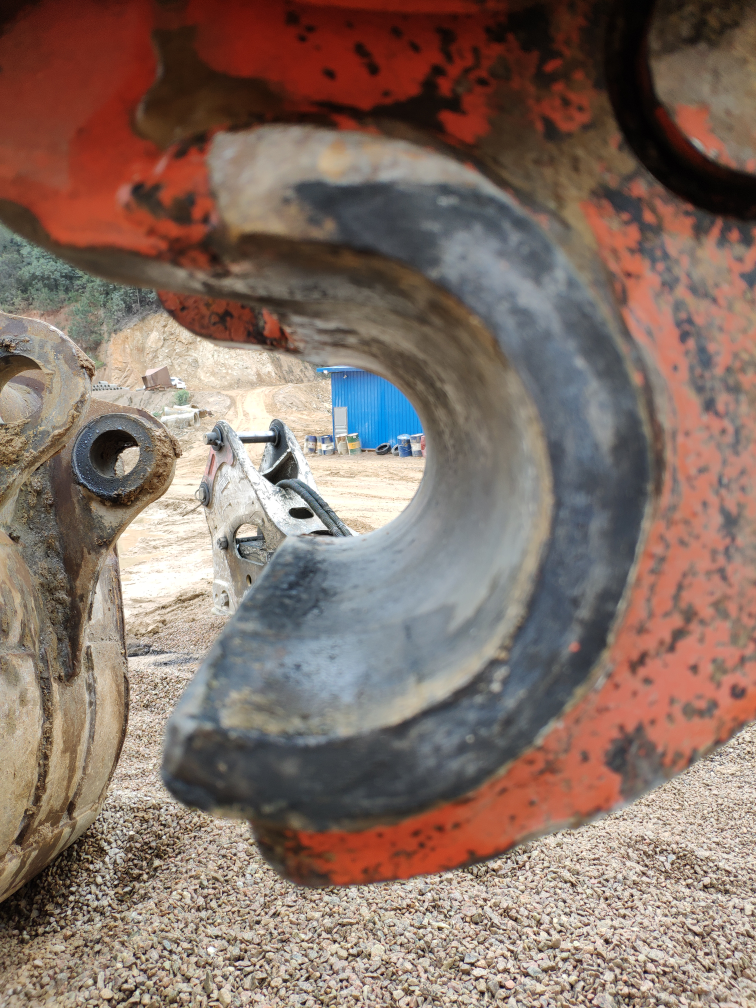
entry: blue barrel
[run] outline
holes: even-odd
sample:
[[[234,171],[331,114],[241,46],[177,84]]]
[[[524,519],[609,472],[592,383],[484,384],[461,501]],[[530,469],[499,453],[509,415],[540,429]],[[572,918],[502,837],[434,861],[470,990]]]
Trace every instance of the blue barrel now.
[[[333,437],[332,435],[322,435],[320,439],[321,445],[321,450],[323,455],[333,455],[335,452],[335,447]]]
[[[402,434],[397,437],[397,442],[399,450],[399,457],[407,458],[412,456],[412,451],[410,435],[406,434]]]
[[[305,436],[304,443],[304,451],[305,455],[315,455],[318,451],[318,436],[310,434]]]

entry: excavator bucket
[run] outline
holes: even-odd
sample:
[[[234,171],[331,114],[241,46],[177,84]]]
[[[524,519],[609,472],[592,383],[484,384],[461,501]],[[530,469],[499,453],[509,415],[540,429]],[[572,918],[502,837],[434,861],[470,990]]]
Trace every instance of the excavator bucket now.
[[[359,883],[433,872],[491,857],[532,836],[584,822],[622,805],[690,765],[756,716],[754,313],[756,188],[753,110],[753,7],[629,0],[290,0],[119,4],[41,0],[13,5],[0,39],[4,155],[0,167],[0,217],[8,226],[82,268],[114,280],[154,287],[175,319],[203,337],[298,355],[319,365],[354,364],[391,379],[414,403],[428,438],[427,468],[418,494],[400,518],[370,536],[287,536],[244,598],[169,721],[163,779],[190,806],[250,820],[265,856],[287,877],[311,885]]]
[[[89,399],[94,365],[65,335],[47,323],[0,313],[0,678],[0,902],[38,872],[92,823],[101,807],[121,749],[128,713],[127,665],[116,540],[122,531],[147,505],[162,495],[172,479],[178,447],[162,425],[145,412]],[[117,460],[125,448],[139,448],[138,459],[127,473]]]

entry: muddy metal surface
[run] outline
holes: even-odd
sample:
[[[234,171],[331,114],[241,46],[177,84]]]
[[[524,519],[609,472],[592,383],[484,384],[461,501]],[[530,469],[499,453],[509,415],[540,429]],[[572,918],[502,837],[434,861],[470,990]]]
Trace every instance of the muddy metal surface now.
[[[178,446],[162,426],[145,412],[89,400],[93,365],[61,331],[41,322],[0,313],[0,455],[0,588],[0,901],[38,872],[91,824],[100,809],[124,737],[128,704],[123,618],[117,557],[113,547],[119,534],[143,508],[160,496],[172,478]],[[135,445],[137,458],[129,474],[114,468],[123,444]]]

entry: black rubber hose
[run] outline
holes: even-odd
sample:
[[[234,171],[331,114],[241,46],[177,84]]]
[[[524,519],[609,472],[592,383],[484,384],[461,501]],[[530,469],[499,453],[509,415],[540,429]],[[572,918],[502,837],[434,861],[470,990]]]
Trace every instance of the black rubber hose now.
[[[275,484],[279,487],[291,490],[303,499],[326,527],[334,536],[346,537],[351,536],[351,532],[320,495],[303,481],[298,479],[287,479]]]

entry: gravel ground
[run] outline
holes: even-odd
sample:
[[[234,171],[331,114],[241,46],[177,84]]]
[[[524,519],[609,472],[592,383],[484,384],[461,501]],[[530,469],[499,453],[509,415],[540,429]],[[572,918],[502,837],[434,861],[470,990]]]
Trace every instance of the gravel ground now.
[[[194,653],[153,653],[131,659],[132,715],[126,746],[103,814],[86,835],[48,869],[0,907],[0,1006],[99,1004],[229,1006],[400,1005],[574,1005],[740,1005],[756,1003],[754,919],[756,872],[752,858],[754,729],[747,729],[726,748],[633,806],[588,828],[538,840],[488,864],[435,877],[355,889],[307,891],[282,881],[261,861],[242,823],[218,821],[175,805],[162,789],[158,774],[163,720],[198,664],[200,649],[219,627],[207,624],[205,641],[194,627]]]

